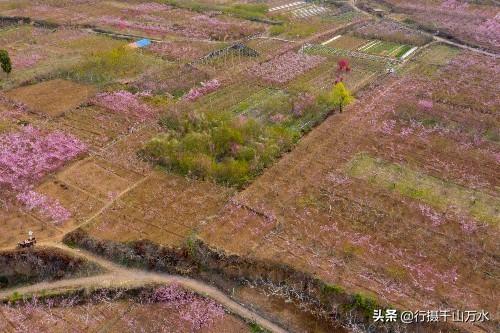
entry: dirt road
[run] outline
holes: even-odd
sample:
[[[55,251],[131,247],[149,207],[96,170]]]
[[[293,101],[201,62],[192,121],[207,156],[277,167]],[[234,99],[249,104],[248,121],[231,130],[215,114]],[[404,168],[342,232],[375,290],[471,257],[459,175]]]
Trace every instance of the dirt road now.
[[[256,313],[249,310],[229,297],[218,289],[208,284],[194,279],[178,276],[151,272],[126,268],[94,255],[86,251],[71,248],[59,243],[43,243],[39,246],[55,247],[98,264],[102,266],[107,272],[101,275],[82,278],[68,279],[52,282],[43,282],[24,287],[7,289],[0,292],[0,299],[8,298],[15,291],[21,294],[27,294],[38,293],[42,291],[60,291],[85,287],[99,288],[120,287],[138,287],[150,283],[177,284],[185,288],[204,296],[209,297],[225,307],[228,311],[249,321],[254,322],[260,326],[272,332],[283,333],[287,331]]]

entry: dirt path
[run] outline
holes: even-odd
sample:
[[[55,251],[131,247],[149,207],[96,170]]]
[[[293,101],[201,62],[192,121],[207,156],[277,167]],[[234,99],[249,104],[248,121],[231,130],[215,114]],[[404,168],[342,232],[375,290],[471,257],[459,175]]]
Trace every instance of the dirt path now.
[[[210,298],[221,304],[229,311],[272,332],[283,333],[287,331],[256,313],[244,307],[213,286],[197,280],[180,276],[150,272],[134,269],[130,269],[116,264],[83,250],[71,248],[59,243],[46,242],[39,246],[55,247],[98,264],[102,266],[107,272],[101,275],[81,278],[68,279],[52,282],[43,282],[23,287],[7,289],[0,292],[0,299],[8,298],[13,292],[17,292],[21,294],[30,294],[48,290],[55,291],[60,291],[85,287],[101,288],[118,287],[139,287],[149,283],[177,284],[183,287],[199,294]]]

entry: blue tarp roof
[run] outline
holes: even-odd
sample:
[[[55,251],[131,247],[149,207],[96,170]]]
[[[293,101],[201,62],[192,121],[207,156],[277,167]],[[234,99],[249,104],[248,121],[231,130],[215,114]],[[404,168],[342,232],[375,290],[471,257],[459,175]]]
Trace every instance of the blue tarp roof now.
[[[135,44],[138,48],[140,48],[148,46],[152,43],[151,42],[149,39],[141,39],[143,40],[136,41]]]

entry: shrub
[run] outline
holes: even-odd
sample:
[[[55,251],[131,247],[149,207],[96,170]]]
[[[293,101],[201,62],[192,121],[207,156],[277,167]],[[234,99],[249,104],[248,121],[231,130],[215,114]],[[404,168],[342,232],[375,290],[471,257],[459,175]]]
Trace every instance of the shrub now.
[[[250,323],[249,325],[251,333],[265,333],[270,332],[266,330],[259,325],[255,323]]]
[[[325,295],[336,294],[340,294],[344,293],[344,289],[341,287],[337,285],[328,284],[324,284],[321,288],[322,293]]]
[[[161,122],[166,132],[157,136],[145,145],[142,154],[146,157],[164,166],[170,170],[199,179],[211,179],[226,185],[241,187],[259,173],[284,151],[291,149],[300,134],[297,130],[291,129],[279,124],[265,125],[253,119],[241,118],[234,119],[231,112],[210,112],[198,113],[194,112],[188,113],[177,113],[173,112],[163,117]]]
[[[17,200],[24,205],[25,209],[29,211],[37,210],[44,216],[51,219],[55,224],[59,224],[64,222],[71,217],[71,213],[67,209],[62,206],[58,200],[53,200],[42,194],[31,190],[21,193],[16,196]]]
[[[7,51],[5,50],[0,50],[0,65],[3,71],[8,74],[12,71],[12,67],[11,60]]]
[[[354,99],[351,94],[349,90],[346,88],[342,82],[337,82],[339,83],[336,83],[332,90],[330,102],[331,102],[332,106],[337,107],[338,107],[339,111],[342,112],[344,107],[348,105],[354,101]]]
[[[16,193],[20,193],[29,189],[49,173],[56,170],[62,166],[67,162],[75,158],[81,154],[86,150],[86,146],[75,137],[58,131],[48,133],[27,125],[21,131],[4,134],[0,136],[0,174],[0,190],[14,191]]]
[[[218,181],[224,184],[230,184],[243,185],[247,183],[250,179],[250,174],[251,170],[248,162],[244,160],[227,159],[217,165],[216,173],[215,175]]]
[[[353,300],[351,304],[352,308],[359,309],[366,318],[370,318],[373,314],[375,309],[379,308],[379,306],[374,298],[370,296],[359,293],[357,293],[353,295]]]

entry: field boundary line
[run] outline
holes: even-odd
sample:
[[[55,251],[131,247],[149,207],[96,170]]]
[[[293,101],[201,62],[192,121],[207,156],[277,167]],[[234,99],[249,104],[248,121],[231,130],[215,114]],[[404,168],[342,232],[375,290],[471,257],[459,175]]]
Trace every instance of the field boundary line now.
[[[390,52],[389,51],[388,56],[392,56],[391,57],[396,55],[398,51],[404,47],[406,45],[402,44],[404,45],[401,45],[395,48]]]
[[[84,193],[90,197],[104,204],[106,203],[106,201],[96,196],[88,191],[83,189],[69,181],[64,177],[60,177],[56,176],[54,180],[58,180],[62,182],[66,185],[80,192]]]
[[[133,218],[134,217],[141,221],[141,223],[146,223],[141,220],[139,210],[140,212],[140,207],[133,203],[128,203],[127,206],[127,208],[131,208],[132,209],[131,214],[133,214]],[[193,229],[193,227],[182,223],[180,222],[175,221],[168,224],[174,224],[179,226],[184,227],[187,229]],[[171,205],[174,203],[169,203],[166,205]],[[161,225],[157,226],[157,227],[161,228]],[[157,225],[151,224],[152,225],[156,226]]]
[[[322,43],[320,44],[324,46],[325,46],[330,43],[341,37],[342,37],[341,33],[340,35],[336,35],[336,36]]]
[[[130,180],[117,174],[117,173],[110,169],[105,166],[99,164],[97,160],[97,158],[98,158],[103,161],[105,161],[103,158],[99,157],[94,157],[92,163],[98,168],[115,176],[128,183],[130,182]],[[119,168],[123,168],[119,165],[118,166]],[[124,170],[128,171],[130,170],[126,169]]]
[[[297,43],[297,41],[285,39],[283,38],[274,37],[262,36],[255,36],[254,38],[253,36],[251,40],[259,39],[270,40],[275,40],[285,42],[293,43]]]
[[[150,178],[150,175],[148,175],[143,178],[132,184],[122,191],[95,213],[87,219],[82,223],[77,226],[74,230],[85,226],[89,224],[117,201],[126,194]]]
[[[39,218],[29,211],[24,211],[24,213],[27,217],[28,216],[37,222],[45,225],[56,230],[57,231],[64,234],[64,230],[60,228],[55,224],[53,223],[47,222]]]
[[[238,200],[232,199],[228,202],[231,204],[236,206],[237,207],[241,207],[254,213],[259,216],[263,217],[266,220],[271,221],[276,220],[276,217],[272,216],[268,216],[267,214],[256,209],[248,205],[237,201]]]

